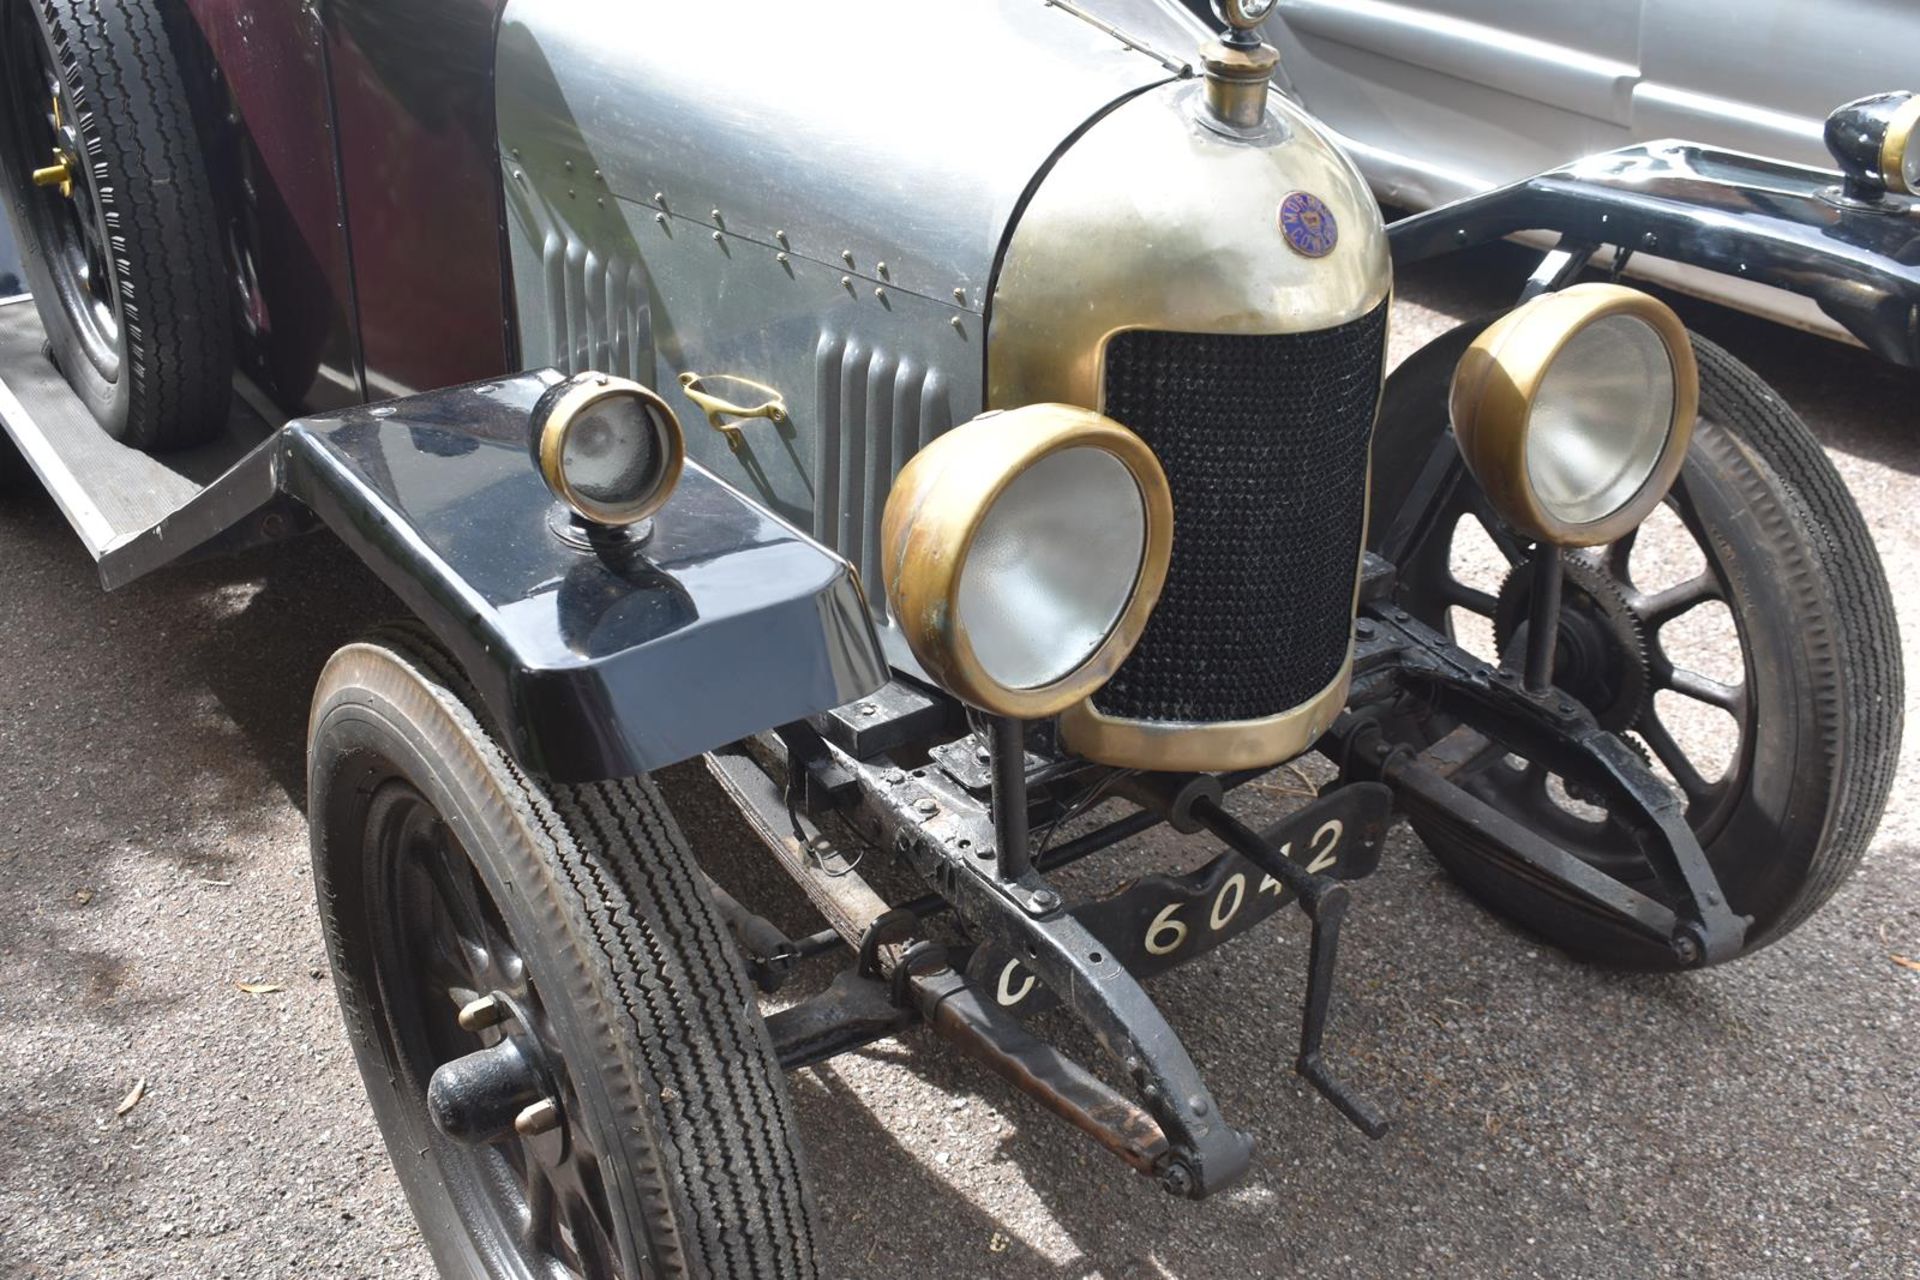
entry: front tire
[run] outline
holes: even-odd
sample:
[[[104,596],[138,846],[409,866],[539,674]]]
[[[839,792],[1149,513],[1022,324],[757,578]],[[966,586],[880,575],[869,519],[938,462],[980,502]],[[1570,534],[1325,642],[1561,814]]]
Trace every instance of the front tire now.
[[[511,763],[471,710],[471,691],[446,657],[409,629],[339,650],[322,673],[312,706],[309,758],[311,840],[319,901],[346,1025],[392,1159],[438,1265],[445,1274],[502,1277],[813,1277],[810,1200],[782,1076],[743,972],[685,842],[655,787],[644,778],[583,786],[542,785]],[[437,1067],[510,1038],[540,1067],[541,1093],[559,1108],[557,1129],[478,1142],[447,1137],[429,1116],[427,1087]],[[458,1009],[490,993],[515,1016],[481,1030],[463,1030]]]

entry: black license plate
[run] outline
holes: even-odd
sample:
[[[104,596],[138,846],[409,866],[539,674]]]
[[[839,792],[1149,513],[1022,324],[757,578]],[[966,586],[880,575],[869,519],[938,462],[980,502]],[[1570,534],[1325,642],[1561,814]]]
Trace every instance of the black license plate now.
[[[1293,900],[1292,892],[1238,853],[1228,849],[1206,865],[1183,875],[1153,874],[1125,884],[1107,896],[1073,905],[1071,912],[1136,978],[1150,978],[1201,956],[1265,920]],[[1391,818],[1391,791],[1379,783],[1356,783],[1330,793],[1272,825],[1262,833],[1268,841],[1309,870],[1349,880],[1370,873],[1378,863],[1381,843]],[[1022,1015],[1053,1006],[1058,1002],[1028,966],[1003,949],[987,946],[977,950],[968,965],[968,978],[1002,1007]]]

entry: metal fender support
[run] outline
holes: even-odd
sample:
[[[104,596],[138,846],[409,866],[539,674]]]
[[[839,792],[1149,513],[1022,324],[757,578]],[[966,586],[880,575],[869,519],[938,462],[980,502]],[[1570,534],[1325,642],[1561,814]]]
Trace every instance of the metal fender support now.
[[[123,580],[263,520],[318,518],[352,548],[447,645],[474,682],[498,731],[522,766],[555,781],[582,781],[641,773],[698,755],[768,726],[803,718],[866,696],[888,676],[857,577],[848,563],[690,462],[646,541],[631,549],[582,550],[564,541],[549,527],[554,504],[527,451],[528,413],[555,374],[534,372],[290,423],[168,518],[102,561],[103,577]]]
[[[1893,197],[1875,206],[1845,201],[1839,194],[1839,173],[1665,140],[1605,153],[1394,223],[1388,230],[1396,264],[1402,266],[1529,230],[1558,232],[1574,240],[1672,260],[1806,296],[1878,355],[1897,364],[1920,369],[1920,202]]]

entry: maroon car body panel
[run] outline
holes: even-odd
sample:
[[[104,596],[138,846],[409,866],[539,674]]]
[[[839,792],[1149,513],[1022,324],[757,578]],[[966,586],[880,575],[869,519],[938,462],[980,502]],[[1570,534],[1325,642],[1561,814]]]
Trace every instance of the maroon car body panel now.
[[[246,368],[285,413],[306,413],[498,375],[513,366],[493,110],[492,64],[499,0],[186,0],[227,100],[229,260],[236,279]]]
[[[298,0],[187,0],[211,60],[217,66],[234,116],[229,171],[219,175],[227,208],[229,268],[246,285],[240,310],[242,353],[250,373],[286,412],[295,413],[343,407],[363,399],[352,300],[351,262],[340,202],[325,52],[317,19]]]
[[[368,394],[377,399],[473,381],[508,371],[509,344],[504,298],[502,215],[492,77],[496,23],[504,0],[330,0],[327,21],[340,164],[353,252],[362,350]]]

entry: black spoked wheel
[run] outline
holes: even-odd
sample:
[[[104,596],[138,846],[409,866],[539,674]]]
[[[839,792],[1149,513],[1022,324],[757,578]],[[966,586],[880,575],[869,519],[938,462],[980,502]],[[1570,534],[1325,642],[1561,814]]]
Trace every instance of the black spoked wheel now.
[[[1686,798],[1689,824],[1704,843],[1722,831],[1752,781],[1756,686],[1744,669],[1756,637],[1741,634],[1739,619],[1727,611],[1737,564],[1727,546],[1713,544],[1689,476],[1682,475],[1649,537],[1641,528],[1610,545],[1565,555],[1562,612],[1556,643],[1554,685],[1584,703],[1605,728],[1625,734]],[[1410,560],[1401,600],[1410,611],[1515,670],[1522,666],[1527,648],[1533,548],[1503,527],[1478,492],[1463,484],[1451,495],[1442,516],[1453,536],[1433,538]],[[1615,873],[1631,872],[1641,858],[1615,822],[1537,763],[1508,759],[1476,777],[1474,788],[1589,861]],[[1635,580],[1636,551],[1645,537],[1655,565],[1692,562],[1685,576],[1642,588]],[[1717,635],[1673,638],[1687,614],[1718,604]],[[1717,667],[1724,680],[1704,673],[1705,666]],[[1479,557],[1461,543],[1479,541]]]
[[[177,48],[186,7],[171,0],[0,0],[0,185],[20,236],[24,270],[60,370],[108,434],[141,449],[163,449],[198,444],[225,428],[231,392],[232,332],[214,195]]]
[[[1833,892],[1862,856],[1880,817],[1898,754],[1902,689],[1898,637],[1886,578],[1857,508],[1811,434],[1757,376],[1712,344],[1696,339],[1702,378],[1702,414],[1683,473],[1663,510],[1617,544],[1569,554],[1553,682],[1631,742],[1686,800],[1687,815],[1736,911],[1753,916],[1748,952],[1789,932]],[[1376,546],[1401,566],[1399,602],[1471,648],[1515,666],[1525,650],[1532,547],[1506,530],[1461,467],[1437,485],[1421,485],[1420,471],[1452,449],[1444,418],[1445,384],[1471,330],[1420,355],[1407,374],[1433,384],[1383,417],[1376,445]],[[1465,832],[1416,827],[1437,856],[1473,893],[1502,913],[1584,958],[1625,967],[1670,968],[1676,959],[1603,915],[1522,878]],[[1511,756],[1486,761],[1463,785],[1594,865],[1654,896],[1668,896],[1619,823],[1591,796],[1530,761]],[[1404,728],[1424,744],[1451,727],[1430,720]]]
[[[370,864],[369,899],[375,910],[374,965],[386,978],[386,1036],[410,1092],[425,1099],[436,1123],[436,1162],[461,1217],[508,1274],[535,1277],[628,1276],[621,1259],[599,1152],[589,1129],[565,1122],[586,1113],[570,1082],[558,1035],[506,924],[477,869],[442,816],[412,784],[394,778],[378,786],[369,803],[364,845]],[[438,1068],[477,1056],[488,1068],[478,1082],[452,1072],[434,1089]]]
[[[574,1277],[808,1277],[815,1274],[810,1205],[781,1072],[723,922],[657,792],[644,780],[571,787],[541,785],[516,769],[469,710],[471,692],[446,657],[409,629],[339,651],[321,676],[311,721],[310,808],[317,888],[346,1024],[392,1159],[443,1273],[540,1280]]]
[[[107,243],[106,223],[85,169],[85,145],[77,123],[78,116],[65,80],[55,69],[52,52],[30,7],[13,3],[7,11],[0,70],[19,141],[9,160],[21,167],[33,165],[28,176],[34,187],[22,200],[28,234],[41,251],[59,304],[71,321],[78,349],[103,381],[117,381],[121,370],[121,327]]]

